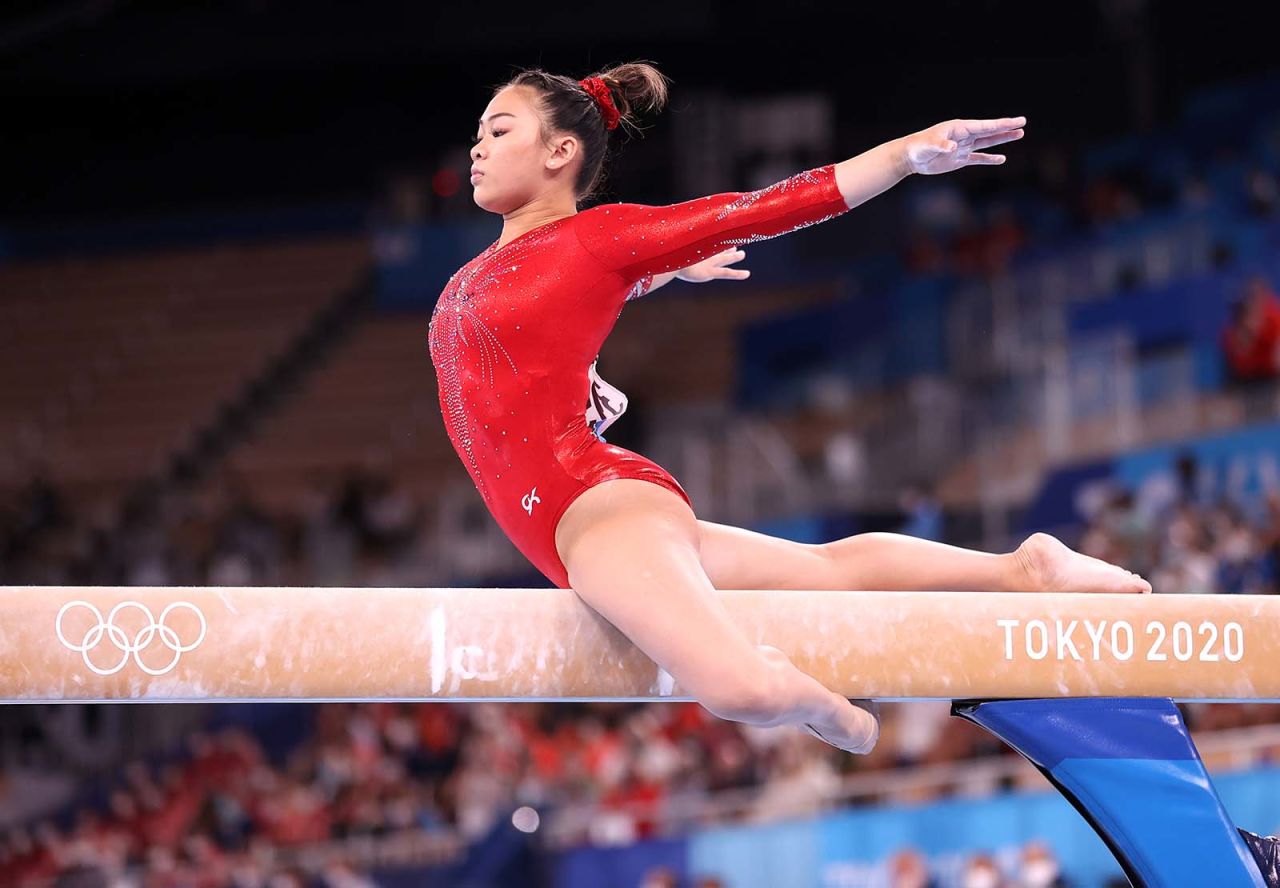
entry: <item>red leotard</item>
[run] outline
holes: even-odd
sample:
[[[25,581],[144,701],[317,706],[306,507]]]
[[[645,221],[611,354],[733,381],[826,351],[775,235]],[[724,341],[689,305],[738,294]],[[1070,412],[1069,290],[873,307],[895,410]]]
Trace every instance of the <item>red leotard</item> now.
[[[498,248],[497,241],[451,276],[436,305],[429,326],[430,354],[437,373],[442,414],[451,441],[496,521],[525,556],[560,588],[568,588],[568,577],[553,541],[558,520],[572,501],[596,483],[619,478],[640,478],[666,487],[689,502],[687,494],[670,474],[638,453],[604,442],[588,423],[589,370],[626,302],[646,293],[654,274],[682,269],[729,247],[771,238],[838,216],[848,208],[835,183],[834,165],[828,164],[755,191],[717,194],[671,205],[605,204],[538,226]]]

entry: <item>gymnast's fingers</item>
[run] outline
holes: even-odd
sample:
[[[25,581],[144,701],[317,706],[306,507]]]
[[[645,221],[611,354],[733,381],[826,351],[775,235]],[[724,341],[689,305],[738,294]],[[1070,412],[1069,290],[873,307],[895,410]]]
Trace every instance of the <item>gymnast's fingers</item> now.
[[[972,147],[979,150],[1022,138],[1024,134],[1024,130],[1018,129],[993,135],[985,136],[976,139]]]
[[[867,741],[854,752],[858,754],[867,754],[873,750],[878,741],[880,733],[880,719],[878,702],[873,700],[851,699],[848,701],[857,708],[865,711],[869,717],[866,721],[869,722]]]
[[[979,137],[991,135],[997,133],[1019,129],[1025,125],[1026,121],[1025,116],[993,119],[965,120],[956,121],[959,125],[966,129],[970,135]]]

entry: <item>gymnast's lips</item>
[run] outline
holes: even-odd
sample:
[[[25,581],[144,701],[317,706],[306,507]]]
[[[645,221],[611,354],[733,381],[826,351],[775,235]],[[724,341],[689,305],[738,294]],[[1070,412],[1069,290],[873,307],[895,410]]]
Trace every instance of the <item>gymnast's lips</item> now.
[[[470,177],[473,182],[477,180],[477,179],[485,174],[474,167],[471,170],[471,175]]]

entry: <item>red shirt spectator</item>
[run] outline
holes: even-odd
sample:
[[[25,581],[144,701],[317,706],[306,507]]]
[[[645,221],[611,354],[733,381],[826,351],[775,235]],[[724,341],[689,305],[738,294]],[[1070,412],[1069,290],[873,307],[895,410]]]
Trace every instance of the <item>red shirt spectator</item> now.
[[[443,755],[452,751],[458,745],[460,732],[459,728],[460,718],[455,707],[445,704],[434,704],[415,707],[415,712],[417,719],[421,744],[426,750],[435,755]]]
[[[1234,308],[1232,320],[1222,332],[1222,347],[1232,376],[1238,380],[1267,379],[1280,375],[1280,301],[1264,279],[1256,276],[1247,283],[1245,296]]]
[[[665,788],[657,783],[643,779],[633,771],[621,784],[605,793],[601,799],[601,806],[606,809],[631,811],[635,822],[636,838],[643,838],[653,835],[656,830],[659,811],[654,805],[661,802],[666,795]]]

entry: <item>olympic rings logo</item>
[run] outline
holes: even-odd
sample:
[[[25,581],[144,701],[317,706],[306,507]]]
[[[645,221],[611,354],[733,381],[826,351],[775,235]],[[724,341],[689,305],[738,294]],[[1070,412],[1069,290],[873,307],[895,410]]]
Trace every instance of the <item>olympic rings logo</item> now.
[[[145,604],[134,601],[125,601],[116,605],[104,620],[101,611],[91,603],[79,599],[64,604],[58,613],[55,623],[56,634],[65,647],[81,654],[86,667],[100,675],[109,676],[122,670],[132,655],[138,667],[148,674],[154,676],[166,674],[176,667],[182,654],[195,649],[205,638],[207,625],[204,615],[195,605],[182,601],[171,603],[162,611],[157,621]],[[166,624],[166,619],[175,608],[187,608],[196,615],[200,623],[199,637],[189,644],[182,644],[176,632]],[[82,640],[77,644],[67,639],[63,630],[63,619],[67,612],[77,606],[87,608],[96,620],[96,624],[87,630]],[[105,635],[121,653],[120,660],[109,668],[101,668],[90,660],[89,652],[99,644]],[[138,609],[145,617],[147,623],[131,640],[115,622],[118,613],[127,608]],[[172,653],[172,659],[158,670],[149,666],[141,659],[141,653],[157,637]]]

